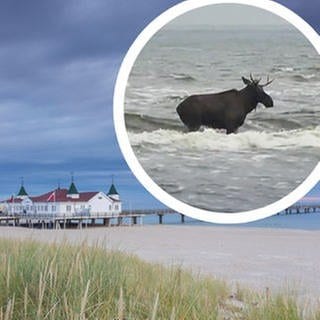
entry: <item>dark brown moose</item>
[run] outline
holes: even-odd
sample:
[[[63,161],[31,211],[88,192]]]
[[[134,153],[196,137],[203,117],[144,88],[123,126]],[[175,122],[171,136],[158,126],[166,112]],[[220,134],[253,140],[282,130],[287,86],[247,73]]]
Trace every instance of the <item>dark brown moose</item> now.
[[[210,94],[191,95],[179,104],[176,110],[179,115],[181,120],[185,124],[189,131],[197,131],[202,125],[208,127],[218,129],[226,129],[227,134],[234,133],[243,124],[248,113],[249,113],[256,108],[258,103],[262,103],[267,108],[273,107],[273,101],[271,97],[265,93],[263,88],[271,83],[274,80],[269,80],[269,75],[267,78],[267,82],[264,84],[260,84],[261,78],[257,80],[254,79],[250,73],[250,80],[243,77],[241,78],[246,86],[240,90],[234,89],[218,93]]]

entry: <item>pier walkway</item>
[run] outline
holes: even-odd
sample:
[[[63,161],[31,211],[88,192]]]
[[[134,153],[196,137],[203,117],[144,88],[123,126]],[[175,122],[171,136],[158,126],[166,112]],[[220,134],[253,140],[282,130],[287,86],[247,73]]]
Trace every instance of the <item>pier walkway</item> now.
[[[63,228],[79,228],[91,226],[117,226],[125,224],[128,225],[134,225],[143,224],[143,217],[152,215],[157,216],[159,224],[163,224],[163,217],[166,215],[179,214],[181,218],[181,223],[185,223],[185,216],[170,209],[142,209],[138,210],[124,210],[119,214],[93,213],[89,213],[81,215],[77,214],[73,215],[33,214],[24,214],[0,215],[0,225],[9,225],[18,226],[56,229]]]

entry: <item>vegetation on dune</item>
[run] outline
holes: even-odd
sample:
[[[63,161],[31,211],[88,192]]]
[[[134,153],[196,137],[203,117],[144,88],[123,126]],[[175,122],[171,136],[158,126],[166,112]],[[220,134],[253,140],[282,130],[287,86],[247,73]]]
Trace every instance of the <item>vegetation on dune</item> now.
[[[166,268],[162,266],[146,263],[136,257],[119,252],[107,252],[97,246],[93,248],[84,244],[78,246],[64,245],[50,245],[28,241],[21,242],[17,241],[0,240],[0,320],[22,319],[44,319],[83,320],[87,319],[112,320],[150,320],[161,319],[165,320],[196,319],[212,320],[217,319],[257,319],[268,320],[274,319],[287,320],[304,319],[295,302],[283,296],[270,297],[269,294],[260,295],[239,289],[234,295],[224,282],[206,277],[196,276],[177,267]],[[315,315],[312,319],[320,319]]]

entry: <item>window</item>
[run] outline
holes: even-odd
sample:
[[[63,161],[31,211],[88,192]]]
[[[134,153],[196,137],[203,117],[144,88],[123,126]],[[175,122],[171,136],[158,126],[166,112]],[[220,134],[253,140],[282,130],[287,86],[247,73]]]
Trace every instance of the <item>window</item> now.
[[[99,200],[103,199],[100,195],[98,198]]]
[[[52,205],[52,206],[51,208],[54,213],[56,210],[56,206]]]
[[[112,207],[113,206],[109,205],[109,211],[111,211]]]
[[[119,205],[117,203],[115,206],[115,210],[118,210],[119,209]]]
[[[27,211],[29,211],[29,205],[27,205],[26,208]]]
[[[44,210],[47,211],[48,211],[48,206],[46,206],[48,205],[44,206]]]
[[[71,210],[71,205],[67,205],[66,207],[66,211],[70,212]]]

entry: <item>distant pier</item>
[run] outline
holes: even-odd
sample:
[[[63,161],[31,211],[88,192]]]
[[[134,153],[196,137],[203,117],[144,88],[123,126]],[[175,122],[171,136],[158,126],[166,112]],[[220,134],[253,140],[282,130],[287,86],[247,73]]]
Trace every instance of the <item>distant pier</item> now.
[[[293,214],[304,214],[320,212],[320,203],[318,204],[305,204],[301,203],[299,204],[295,204],[286,209],[282,212],[280,214],[288,215]]]
[[[34,215],[26,214],[0,215],[0,226],[19,226],[32,228],[55,229],[60,229],[75,228],[82,229],[82,228],[103,226],[107,227],[125,225],[142,225],[144,217],[153,215],[157,217],[159,225],[164,223],[164,216],[168,215],[179,214],[181,223],[185,223],[185,215],[176,212],[176,211],[169,209],[145,209],[143,210],[125,210],[118,214],[103,213],[80,215],[72,215],[32,214]]]

